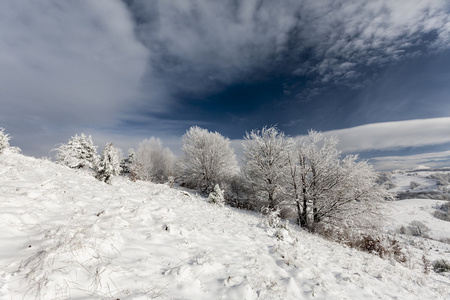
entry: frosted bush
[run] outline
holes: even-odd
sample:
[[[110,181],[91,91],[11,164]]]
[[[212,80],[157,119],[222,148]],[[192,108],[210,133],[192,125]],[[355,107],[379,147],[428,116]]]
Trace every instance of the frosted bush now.
[[[121,167],[120,166],[119,152],[117,148],[113,147],[112,143],[108,143],[103,151],[103,155],[101,160],[96,168],[96,177],[100,180],[110,184],[111,178],[120,174]]]
[[[413,189],[418,187],[421,185],[419,183],[415,181],[411,181],[410,184],[410,189]]]
[[[10,138],[9,134],[4,133],[4,128],[0,128],[0,155],[3,151],[3,150],[9,147],[9,142]]]
[[[435,261],[433,264],[433,268],[435,272],[440,273],[446,272],[450,272],[450,262],[443,259],[442,259]]]
[[[210,203],[216,204],[220,206],[223,206],[225,202],[224,197],[224,192],[220,187],[218,184],[216,184],[213,191],[210,193],[208,199]]]
[[[160,183],[167,182],[169,176],[173,175],[174,167],[176,158],[169,148],[164,148],[159,138],[150,137],[150,139],[146,139],[140,143],[137,151],[130,159],[130,164],[129,169],[138,179]]]
[[[93,169],[96,165],[98,161],[97,146],[94,146],[91,136],[86,136],[82,133],[80,136],[76,135],[72,137],[67,144],[62,144],[59,148],[55,149],[58,151],[57,155],[57,159],[59,163],[63,164],[72,168],[89,168]]]
[[[280,209],[273,209],[269,207],[262,207],[261,212],[263,216],[262,223],[267,226],[273,228],[278,228],[287,229],[286,223],[281,219],[280,214]]]

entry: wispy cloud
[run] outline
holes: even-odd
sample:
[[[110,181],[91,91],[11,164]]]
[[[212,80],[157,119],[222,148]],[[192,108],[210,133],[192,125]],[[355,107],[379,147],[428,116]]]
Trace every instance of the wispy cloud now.
[[[369,124],[346,129],[328,131],[324,133],[327,136],[337,136],[340,141],[340,149],[344,152],[358,152],[372,150],[396,150],[408,147],[416,147],[445,144],[450,142],[450,136],[449,132],[450,124],[450,118],[435,118],[433,119],[428,119],[414,120]]]
[[[383,66],[410,57],[420,55],[431,50],[446,49],[450,46],[449,6],[447,1],[386,1],[382,0],[370,1],[329,1],[308,1],[303,8],[303,20],[298,38],[305,42],[299,46],[300,50],[305,47],[313,49],[311,59],[307,60],[304,65],[298,68],[296,72],[300,74],[306,74],[315,73],[320,75],[318,80],[327,83],[345,83],[351,86],[360,85],[354,80],[364,74],[365,68]]]
[[[401,170],[414,170],[418,169],[439,168],[444,167],[442,166],[450,167],[450,151],[445,151],[441,152],[437,152],[422,154],[402,156],[395,156],[375,157],[369,160],[373,165],[375,170],[382,171],[387,171],[400,169]]]
[[[173,90],[181,90],[185,93],[196,93],[210,91],[220,86],[242,80],[261,70],[272,68],[278,54],[286,48],[290,31],[296,26],[297,18],[295,11],[299,10],[299,5],[294,0],[288,0],[282,3],[270,1],[257,1],[253,0],[239,1],[214,1],[192,0],[158,1],[138,1],[131,1],[130,8],[134,13],[138,23],[137,29],[140,37],[151,51],[151,64],[154,71],[158,76],[163,77]]]
[[[432,51],[448,49],[450,41],[449,6],[447,0],[410,0],[336,1],[332,0],[310,1],[285,0],[280,2],[251,0],[235,1],[178,0],[172,1],[154,1],[136,0],[129,3],[139,24],[137,28],[140,37],[152,52],[151,61],[156,72],[170,82],[172,88],[195,92],[207,91],[223,84],[246,80],[256,74],[263,75],[266,68],[272,70],[279,64],[290,66],[291,71],[298,75],[315,76],[318,83],[344,83],[355,88],[363,83],[356,78],[364,76],[367,67],[377,67]]]

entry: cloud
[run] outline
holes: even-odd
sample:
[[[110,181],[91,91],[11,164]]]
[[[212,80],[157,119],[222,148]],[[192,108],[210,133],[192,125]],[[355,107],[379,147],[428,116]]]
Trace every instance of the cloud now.
[[[328,131],[324,133],[327,136],[337,136],[340,141],[340,149],[344,152],[357,152],[373,150],[397,150],[402,148],[444,144],[450,142],[450,136],[449,132],[450,124],[450,117],[445,118],[423,119],[393,122],[377,123],[364,125],[346,129]]]
[[[44,0],[40,1],[2,1],[2,9],[0,13],[0,98],[1,105],[0,119],[4,126],[22,130],[21,135],[37,129],[48,130],[66,128],[83,124],[87,127],[94,126],[110,126],[126,116],[128,104],[138,97],[138,87],[146,66],[149,51],[135,38],[133,21],[125,6],[119,1],[112,0],[86,1],[67,1]]]
[[[154,73],[175,91],[198,93],[214,91],[224,85],[265,76],[265,70],[275,71],[282,65],[281,71],[289,70],[298,75],[316,77],[312,82],[328,84],[346,84],[356,88],[364,83],[356,79],[367,76],[368,68],[375,68],[429,52],[448,49],[450,44],[449,6],[447,0],[410,0],[336,1],[332,0],[310,1],[285,0],[280,2],[251,0],[235,1],[182,0],[166,1],[155,1],[135,0],[129,6],[138,24],[137,30],[141,39],[152,52],[151,61]]]
[[[450,166],[450,151],[444,151],[442,152],[437,152],[405,156],[395,156],[375,157],[370,159],[370,161],[374,167],[375,170],[379,171],[402,170],[411,170],[433,168],[440,168],[444,166]]]
[[[367,67],[384,65],[429,51],[441,51],[448,48],[450,37],[449,6],[446,0],[412,0],[336,1],[332,0],[310,1],[287,0],[279,1],[244,0],[240,1],[175,0],[171,1],[118,0],[74,1],[43,0],[39,1],[1,1],[0,17],[0,123],[28,153],[44,152],[43,142],[54,144],[82,131],[87,133],[91,130],[120,132],[120,127],[133,122],[154,128],[168,126],[179,129],[187,124],[199,123],[188,116],[170,119],[174,107],[183,107],[183,99],[199,98],[233,84],[257,80],[280,73],[293,73],[301,77],[305,76],[317,83],[359,85]],[[310,85],[308,94],[321,93],[327,87]],[[142,136],[141,133],[125,132],[126,135]],[[148,134],[158,135],[154,130]]]
[[[450,31],[449,6],[447,1],[407,1],[392,1],[378,0],[376,1],[307,1],[303,11],[303,29],[298,36],[305,42],[300,47],[309,47],[313,49],[311,58],[295,71],[300,74],[308,74],[313,73],[319,75],[318,81],[326,83],[345,83],[353,87],[356,78],[363,75],[367,67],[377,67],[396,62],[400,60],[419,55],[431,50],[448,49],[450,42],[449,35]]]
[[[199,93],[212,90],[235,81],[242,80],[260,70],[273,67],[272,61],[276,58],[277,53],[282,51],[286,46],[289,32],[295,25],[297,20],[291,9],[297,10],[296,1],[288,0],[282,6],[275,2],[250,0],[242,1],[213,1],[191,0],[159,1],[138,1],[131,1],[130,7],[138,23],[137,29],[140,37],[151,51],[151,62],[153,70],[157,77],[163,77],[170,85],[171,89],[194,93]]]

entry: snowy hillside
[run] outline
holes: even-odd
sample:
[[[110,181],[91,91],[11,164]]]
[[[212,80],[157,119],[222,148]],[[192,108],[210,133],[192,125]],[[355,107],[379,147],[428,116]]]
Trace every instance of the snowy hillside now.
[[[295,226],[289,226],[289,233],[282,242],[273,236],[273,230],[264,225],[260,216],[250,212],[212,205],[194,192],[147,182],[133,182],[117,177],[110,185],[100,182],[84,171],[77,171],[46,161],[23,156],[6,151],[0,159],[0,299],[282,299],[450,299],[450,278],[433,272],[425,274],[419,260],[413,260],[406,265],[354,250],[298,230]],[[400,205],[393,208],[391,214],[393,228],[412,213]],[[441,242],[437,256],[448,259],[450,255]],[[410,247],[413,256],[421,256],[421,249]],[[445,236],[445,228],[439,228]]]

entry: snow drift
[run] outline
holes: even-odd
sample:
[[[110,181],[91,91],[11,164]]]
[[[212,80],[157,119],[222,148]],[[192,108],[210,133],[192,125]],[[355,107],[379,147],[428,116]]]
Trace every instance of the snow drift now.
[[[111,185],[98,181],[88,171],[71,169],[48,161],[31,158],[6,150],[0,157],[0,299],[287,299],[450,299],[450,278],[433,273],[424,274],[420,265],[405,265],[342,246],[301,231],[297,227],[288,225],[281,240],[274,237],[274,230],[261,222],[261,217],[254,213],[210,204],[207,199],[196,195],[190,191],[147,182],[131,182],[122,178],[114,178]]]

